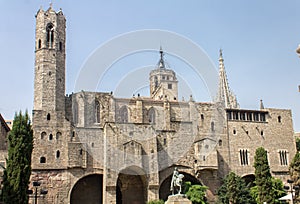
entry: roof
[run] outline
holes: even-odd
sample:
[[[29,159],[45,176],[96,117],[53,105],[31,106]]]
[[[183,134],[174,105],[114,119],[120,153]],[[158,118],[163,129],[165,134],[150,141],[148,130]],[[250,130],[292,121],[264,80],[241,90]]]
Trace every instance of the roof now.
[[[0,113],[0,120],[1,124],[5,129],[8,133],[10,130],[9,126],[7,125],[5,120],[4,119]]]

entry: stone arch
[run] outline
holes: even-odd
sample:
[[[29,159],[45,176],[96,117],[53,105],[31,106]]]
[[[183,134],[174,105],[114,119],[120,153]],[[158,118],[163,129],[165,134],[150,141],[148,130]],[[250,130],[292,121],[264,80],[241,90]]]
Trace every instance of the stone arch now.
[[[255,175],[253,174],[246,174],[248,175],[244,175],[241,177],[245,180],[246,184],[250,186],[251,187],[255,186],[254,182],[255,180]]]
[[[70,198],[70,204],[92,203],[102,204],[103,202],[103,175],[101,174],[92,174],[85,176],[78,180],[74,185],[71,191]]]
[[[130,166],[132,167],[128,167],[120,172],[118,176],[116,188],[116,204],[142,204],[146,203],[147,199],[147,183],[148,183],[146,174],[140,167],[134,166]]]
[[[171,195],[170,186],[172,178],[174,168],[170,168],[164,171],[167,171],[167,176],[164,176],[165,178],[161,180],[159,188],[159,199],[161,199],[165,201],[167,200],[169,195]],[[202,185],[202,182],[195,177],[189,173],[185,172],[187,171],[181,170],[179,167],[179,173],[184,175],[183,182],[184,183],[188,181],[190,181],[192,184],[193,185],[195,184]],[[161,176],[160,177],[161,179]],[[184,188],[183,189],[184,191]]]
[[[54,25],[52,23],[48,23],[46,29],[46,39],[47,45],[48,47],[52,47],[54,43]]]

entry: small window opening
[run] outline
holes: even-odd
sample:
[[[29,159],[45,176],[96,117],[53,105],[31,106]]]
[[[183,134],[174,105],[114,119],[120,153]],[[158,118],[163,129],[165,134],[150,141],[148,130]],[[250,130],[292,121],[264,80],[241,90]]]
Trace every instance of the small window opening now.
[[[60,156],[60,151],[58,149],[56,152],[56,158],[58,159]]]
[[[81,148],[79,152],[81,156],[83,153],[83,149],[82,150]]]
[[[163,141],[164,145],[168,144],[167,143],[167,141],[165,137]]]
[[[264,134],[263,130],[262,132],[261,130],[261,136],[265,135]]]
[[[222,147],[222,140],[221,139],[218,141],[220,147],[221,145]]]
[[[57,132],[56,135],[56,140],[60,140],[59,139],[61,136],[62,135],[61,132]]]
[[[47,116],[47,120],[50,120],[50,113],[48,113]]]
[[[205,115],[201,114],[201,120],[204,120],[204,116]]]
[[[41,135],[41,139],[43,140],[45,138],[46,134],[46,132],[42,132]]]
[[[211,131],[215,131],[214,122],[211,122]]]
[[[62,42],[59,42],[59,51],[62,51]]]
[[[281,123],[281,116],[278,116],[278,122]]]
[[[42,48],[41,47],[41,39],[39,39],[38,42],[38,49]]]
[[[75,137],[75,131],[72,132],[72,137]]]
[[[168,89],[172,89],[172,84],[168,84]]]
[[[40,159],[40,163],[46,163],[46,158],[45,157],[41,157]]]
[[[53,135],[51,133],[49,136],[49,140],[52,140],[53,139]]]
[[[234,128],[233,133],[235,136],[236,134],[236,130]]]

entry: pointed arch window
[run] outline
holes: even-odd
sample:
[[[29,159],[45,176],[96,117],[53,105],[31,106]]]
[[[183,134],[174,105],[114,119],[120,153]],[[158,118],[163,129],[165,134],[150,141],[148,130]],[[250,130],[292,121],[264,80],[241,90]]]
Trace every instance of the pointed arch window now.
[[[73,118],[74,124],[77,124],[78,122],[78,106],[77,102],[75,102],[73,108]]]
[[[148,115],[148,119],[150,124],[154,124],[155,122],[155,110],[153,107],[149,109]]]
[[[96,123],[100,123],[100,105],[99,101],[96,101],[95,104],[95,121]]]
[[[128,121],[128,110],[126,106],[122,106],[120,109],[119,114],[120,122],[123,123],[127,123]]]
[[[46,38],[47,46],[51,48],[53,47],[54,41],[54,28],[53,24],[49,23],[46,28]]]

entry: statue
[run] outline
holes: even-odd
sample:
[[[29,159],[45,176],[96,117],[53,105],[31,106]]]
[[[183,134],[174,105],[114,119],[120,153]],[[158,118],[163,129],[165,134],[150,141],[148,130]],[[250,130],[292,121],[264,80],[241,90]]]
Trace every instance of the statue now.
[[[184,175],[183,174],[179,174],[178,169],[177,171],[177,167],[175,167],[172,178],[171,182],[170,191],[172,191],[172,195],[174,195],[174,191],[178,188],[179,188],[177,192],[178,195],[181,194],[182,186],[182,180],[184,177]]]

